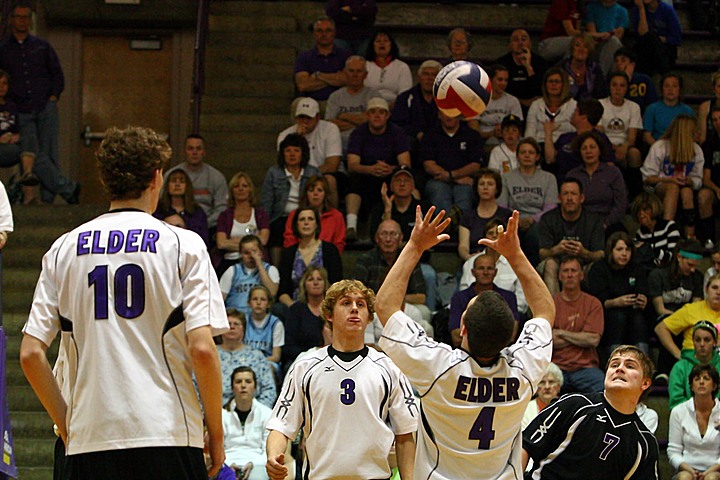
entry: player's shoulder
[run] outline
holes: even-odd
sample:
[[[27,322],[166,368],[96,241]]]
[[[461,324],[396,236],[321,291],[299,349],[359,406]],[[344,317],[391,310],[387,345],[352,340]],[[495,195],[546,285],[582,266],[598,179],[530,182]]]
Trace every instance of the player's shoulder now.
[[[591,394],[579,393],[570,393],[562,395],[559,399],[554,402],[555,405],[567,411],[578,412],[585,412],[589,409],[601,408],[601,409],[605,407],[604,393],[602,392],[589,393]]]

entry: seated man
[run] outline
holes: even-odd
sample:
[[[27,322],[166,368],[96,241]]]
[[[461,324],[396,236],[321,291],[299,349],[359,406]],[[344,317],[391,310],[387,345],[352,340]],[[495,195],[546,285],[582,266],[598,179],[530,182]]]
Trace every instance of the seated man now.
[[[344,69],[347,58],[353,53],[348,50],[339,48],[334,45],[335,35],[335,25],[333,20],[326,16],[321,16],[315,22],[313,28],[314,47],[307,51],[301,52],[296,59],[294,70],[294,78],[297,91],[304,95],[319,101],[327,100],[330,94],[346,83]]]
[[[427,132],[420,145],[420,159],[426,172],[430,178],[426,184],[424,192],[429,202],[438,208],[448,212],[456,205],[463,213],[471,210],[474,202],[473,191],[474,177],[480,169],[483,155],[482,150],[483,141],[480,135],[458,117],[451,118],[442,112],[438,112],[440,124]]]
[[[493,281],[497,273],[496,262],[496,256],[490,253],[485,253],[475,257],[472,273],[476,280],[467,288],[457,292],[453,295],[450,306],[450,316],[448,326],[451,335],[453,346],[457,347],[460,345],[461,337],[460,333],[461,325],[461,317],[471,300],[484,291],[493,291],[499,294],[507,303],[516,321],[519,321],[519,316],[516,297],[514,293],[496,286]]]
[[[681,357],[673,367],[669,376],[668,387],[669,405],[670,409],[691,398],[692,394],[688,380],[690,372],[695,365],[702,364],[712,364],[716,369],[720,368],[720,356],[715,347],[717,342],[718,332],[714,324],[706,320],[699,320],[692,328],[693,349],[682,349]]]
[[[370,231],[375,233],[382,221],[392,219],[399,224],[404,238],[408,238],[415,224],[415,209],[419,204],[426,210],[425,202],[415,199],[412,194],[415,189],[414,177],[411,169],[405,166],[400,166],[393,174],[389,182],[389,187],[385,183],[381,188],[381,194],[382,202],[375,204],[370,214]]]
[[[346,197],[347,227],[347,242],[354,241],[357,237],[357,222],[361,207],[367,212],[376,203],[380,201],[380,191],[386,177],[390,175],[398,165],[410,166],[409,144],[401,128],[389,122],[390,114],[388,102],[381,98],[372,98],[367,105],[368,122],[357,127],[351,135],[348,146],[347,164],[350,175],[349,193]]]
[[[571,178],[563,181],[560,186],[559,201],[559,206],[543,215],[539,223],[539,239],[541,264],[538,270],[543,272],[543,277],[549,291],[554,295],[559,291],[558,278],[559,259],[564,256],[571,255],[576,256],[584,267],[604,257],[604,231],[601,217],[582,209],[584,199],[582,183],[578,179]]]
[[[528,32],[523,29],[517,29],[510,35],[509,52],[497,59],[497,63],[503,64],[509,70],[509,81],[506,91],[519,99],[525,113],[533,101],[542,95],[542,80],[547,68],[545,60],[539,55],[532,52],[532,43]]]
[[[336,125],[328,121],[320,119],[318,101],[308,97],[297,100],[295,112],[295,124],[280,132],[277,139],[277,149],[289,133],[296,133],[301,135],[307,140],[310,151],[310,158],[309,165],[317,167],[324,176],[328,183],[329,189],[328,193],[331,203],[335,208],[338,204],[338,183],[345,185],[345,175],[338,172],[342,154],[342,145],[340,131]]]
[[[604,374],[599,368],[599,358],[596,348],[600,341],[604,328],[604,315],[601,302],[595,297],[582,291],[579,285],[584,278],[580,261],[577,257],[565,256],[560,262],[559,280],[562,288],[554,297],[556,312],[556,320],[553,330],[553,353],[552,360],[563,372],[565,388],[583,393],[590,393],[602,391]]]
[[[657,73],[664,74],[673,68],[677,59],[677,52],[682,40],[682,31],[678,15],[671,3],[658,0],[634,0],[635,5],[631,12],[631,24],[633,29],[639,36],[635,49],[638,54],[639,68],[642,72],[652,75]]]

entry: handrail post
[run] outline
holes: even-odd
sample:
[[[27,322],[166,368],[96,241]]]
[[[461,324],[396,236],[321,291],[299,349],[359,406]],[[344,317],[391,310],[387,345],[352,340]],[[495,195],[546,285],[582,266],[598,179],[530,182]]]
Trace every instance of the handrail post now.
[[[199,133],[200,129],[200,118],[202,98],[204,92],[205,56],[208,26],[209,10],[209,0],[199,0],[198,5],[198,9],[194,58],[193,89],[193,106],[192,110],[193,122],[193,126],[192,133]]]

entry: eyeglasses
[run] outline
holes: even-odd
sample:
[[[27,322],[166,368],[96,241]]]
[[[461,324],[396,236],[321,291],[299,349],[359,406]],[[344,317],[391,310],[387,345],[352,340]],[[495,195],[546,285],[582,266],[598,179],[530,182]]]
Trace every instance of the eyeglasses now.
[[[398,232],[382,232],[378,233],[378,236],[382,238],[389,238],[391,239],[396,238],[400,236],[400,233]]]

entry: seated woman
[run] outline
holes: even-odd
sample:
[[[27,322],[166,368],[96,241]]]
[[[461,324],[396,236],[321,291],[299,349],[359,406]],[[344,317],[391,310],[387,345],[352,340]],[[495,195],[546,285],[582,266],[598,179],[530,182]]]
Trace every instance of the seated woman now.
[[[716,398],[720,383],[718,372],[711,364],[697,364],[691,371],[689,377],[692,398],[675,407],[670,414],[668,445],[667,453],[670,464],[676,469],[675,480],[720,480],[720,457],[718,453],[720,442],[720,431],[716,428],[720,421],[720,401]]]
[[[570,78],[570,96],[577,101],[582,99],[591,97],[597,99],[603,98],[608,95],[607,85],[600,64],[591,59],[593,53],[595,49],[595,40],[587,33],[580,33],[573,38],[570,45],[569,58],[563,63],[563,67]]]
[[[646,277],[653,268],[666,266],[670,263],[677,244],[681,237],[680,233],[676,224],[673,220],[666,220],[662,218],[663,208],[661,201],[654,193],[643,192],[634,199],[631,205],[632,217],[637,220],[639,227],[635,235],[634,242],[638,254],[635,262],[642,268]]]
[[[548,366],[544,375],[538,385],[537,392],[537,397],[529,402],[526,408],[522,421],[523,430],[537,415],[541,411],[548,406],[559,397],[560,391],[564,382],[564,378],[562,372],[558,366],[551,362]]]
[[[243,343],[247,324],[245,315],[240,311],[233,309],[226,309],[230,329],[221,336],[221,342],[216,346],[221,366],[222,379],[229,379],[233,370],[239,366],[249,366],[255,372],[256,380],[256,395],[259,401],[266,406],[272,408],[277,396],[277,391],[270,366],[261,351]],[[229,402],[233,396],[231,383],[223,383],[223,403]]]
[[[283,250],[279,269],[280,273],[280,284],[278,292],[280,302],[288,308],[298,300],[300,279],[305,271],[309,266],[324,267],[328,272],[329,284],[335,283],[343,278],[341,257],[334,244],[320,240],[321,225],[319,212],[309,207],[304,207],[297,209],[293,224],[293,232],[299,243]]]
[[[269,168],[263,183],[260,203],[269,216],[270,224],[270,235],[268,245],[272,264],[279,265],[281,260],[281,249],[283,242],[283,235],[288,214],[299,207],[300,196],[310,178],[316,176],[322,176],[319,169],[309,164],[310,158],[310,150],[307,140],[301,135],[292,132],[286,136],[280,144],[278,154],[277,164]],[[293,184],[300,184],[298,189],[293,188]]]
[[[232,387],[233,398],[227,403],[222,411],[222,418],[224,434],[224,443],[226,459],[225,463],[234,470],[238,478],[246,480],[267,480],[268,476],[265,470],[266,457],[265,446],[269,431],[264,427],[272,414],[272,410],[258,401],[255,397],[257,382],[255,372],[249,366],[240,366],[233,370],[230,379]]]
[[[570,80],[566,71],[559,67],[551,67],[545,73],[542,86],[543,97],[533,101],[529,108],[525,133],[525,137],[531,137],[539,141],[545,139],[544,123],[548,121],[554,121],[554,129],[552,135],[552,139],[555,143],[561,134],[576,131],[570,121],[578,104],[570,93]]]
[[[265,210],[256,206],[256,195],[253,181],[247,173],[241,171],[233,175],[229,183],[229,189],[228,208],[219,215],[217,225],[216,246],[223,254],[223,258],[217,271],[220,277],[229,266],[240,261],[240,240],[247,235],[254,235],[260,239],[261,247],[266,247],[270,234],[270,224],[268,215]]]
[[[285,370],[293,363],[299,354],[311,348],[325,345],[322,330],[325,323],[321,310],[321,306],[328,286],[327,272],[323,267],[311,266],[305,270],[299,284],[299,290],[298,301],[292,304],[289,310],[289,314],[284,321],[286,341],[282,353],[282,363]]]
[[[365,54],[367,62],[367,76],[364,82],[365,86],[375,91],[376,95],[385,99],[392,107],[397,96],[401,93],[412,88],[413,84],[412,74],[408,65],[399,58],[399,48],[390,33],[384,30],[377,30],[372,37]]]
[[[679,223],[683,224],[685,236],[691,238],[695,236],[695,215],[694,192],[700,190],[703,182],[703,176],[704,156],[701,148],[693,141],[696,125],[695,119],[689,115],[681,114],[674,119],[665,133],[661,138],[652,145],[641,169],[643,180],[646,186],[654,189],[655,193],[663,200],[663,218],[667,220],[674,220],[678,209],[678,203],[681,203],[681,218]]]
[[[173,225],[193,231],[202,237],[207,247],[209,245],[209,238],[207,217],[204,211],[195,201],[193,184],[190,178],[183,169],[176,169],[167,176],[159,201],[157,209],[153,215],[157,218]]]
[[[633,262],[634,247],[628,234],[624,232],[616,232],[611,234],[606,243],[605,258],[593,263],[588,274],[589,293],[597,297],[604,306],[605,320],[602,342],[609,354],[618,346],[624,344],[633,344],[645,352],[649,352],[649,333],[644,311],[648,302],[646,283],[639,281],[637,269]]]
[[[309,178],[300,199],[299,207],[310,207],[319,211],[321,215],[320,219],[321,227],[320,239],[335,245],[341,256],[345,248],[346,238],[346,227],[344,217],[340,211],[332,207],[328,194],[329,187],[327,181],[324,176],[317,176]],[[292,227],[296,211],[294,210],[288,216],[285,226],[283,247],[286,248],[296,244],[300,241],[294,236]]]

